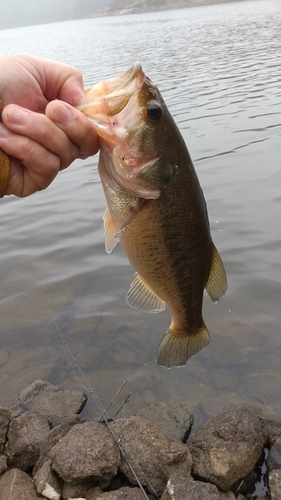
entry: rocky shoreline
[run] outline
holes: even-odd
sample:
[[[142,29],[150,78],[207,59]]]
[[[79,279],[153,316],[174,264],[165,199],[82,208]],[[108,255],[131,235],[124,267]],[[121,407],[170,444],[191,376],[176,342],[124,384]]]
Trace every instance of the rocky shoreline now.
[[[110,427],[103,421],[85,421],[80,414],[88,398],[84,393],[62,389],[41,380],[37,380],[21,392],[12,408],[0,408],[0,500],[32,500],[46,498],[52,500],[139,500],[145,498],[151,500],[245,500],[251,498],[281,500],[281,419],[265,417],[247,406],[238,406],[208,421],[198,430],[190,435],[193,419],[184,406],[184,402],[165,403],[152,405],[137,415],[108,422]],[[255,489],[257,478],[263,469],[264,495],[259,497]]]

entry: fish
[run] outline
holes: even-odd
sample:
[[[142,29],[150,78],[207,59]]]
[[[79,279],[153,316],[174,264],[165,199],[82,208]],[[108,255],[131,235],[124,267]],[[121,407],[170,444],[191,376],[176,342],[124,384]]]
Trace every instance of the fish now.
[[[157,363],[165,367],[184,366],[189,358],[208,345],[210,341],[209,333],[202,316],[204,288],[215,303],[225,294],[227,287],[226,274],[222,260],[211,238],[206,202],[186,144],[157,87],[144,73],[141,64],[137,62],[121,75],[101,82],[85,90],[86,102],[78,107],[91,121],[99,137],[100,147],[98,169],[107,204],[104,215],[105,247],[109,254],[119,241],[136,273],[125,299],[129,306],[149,312],[157,313],[168,307],[171,315],[171,323],[159,345],[157,353]]]

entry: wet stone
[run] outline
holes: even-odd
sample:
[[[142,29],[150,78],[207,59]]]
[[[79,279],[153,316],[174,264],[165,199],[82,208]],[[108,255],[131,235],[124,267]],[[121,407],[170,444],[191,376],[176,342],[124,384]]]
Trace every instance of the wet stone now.
[[[50,431],[49,425],[45,417],[34,412],[30,411],[23,414],[11,421],[8,433],[8,439],[5,450],[9,463],[20,469],[27,471],[33,467],[39,456],[41,444],[48,435]]]
[[[6,440],[7,433],[11,415],[11,411],[5,408],[0,408],[0,454],[3,453]]]
[[[180,440],[185,443],[190,433],[193,424],[194,418],[191,412],[191,408],[195,405],[187,401],[169,401],[167,402],[152,403],[143,409],[137,412],[138,416],[145,418],[159,427],[170,436]]]
[[[184,479],[180,477],[173,475],[169,480],[167,484],[166,488],[162,496],[161,495],[161,500],[235,500],[235,496],[231,492],[225,493],[219,491],[215,485],[206,483],[199,481],[195,481],[191,479]]]
[[[110,424],[113,431],[139,479],[142,486],[146,487],[149,492],[153,494],[161,495],[171,474],[176,473],[185,477],[189,477],[192,463],[192,457],[190,452],[184,444],[168,436],[164,431],[147,420],[138,416],[134,416],[129,418],[116,420]],[[121,472],[126,476],[132,485],[136,485],[136,481],[124,458],[122,457],[120,468]]]
[[[38,498],[42,498],[37,495],[34,483],[30,476],[21,470],[15,468],[10,470],[3,474],[0,478],[0,500],[38,500]]]
[[[39,379],[23,390],[18,396],[17,400],[12,408],[12,419],[29,410],[35,411],[45,416],[48,420],[52,428],[53,427],[72,417],[73,414],[79,414],[82,410],[87,400],[87,396],[81,392],[67,390],[53,385],[46,381]]]
[[[67,434],[50,450],[49,455],[53,462],[53,468],[65,482],[72,484],[89,479],[111,479],[117,472],[120,461],[120,452],[109,430],[103,424],[93,421],[77,425],[71,428]]]
[[[203,480],[214,484],[223,491],[229,491],[232,485],[237,481],[247,476],[254,468],[262,453],[265,442],[265,436],[257,416],[248,408],[239,407],[217,416],[204,424],[194,435],[191,442],[190,449],[193,455],[193,475]]]
[[[270,496],[271,500],[280,500],[281,498],[281,469],[275,469],[269,473],[268,481],[269,487]]]

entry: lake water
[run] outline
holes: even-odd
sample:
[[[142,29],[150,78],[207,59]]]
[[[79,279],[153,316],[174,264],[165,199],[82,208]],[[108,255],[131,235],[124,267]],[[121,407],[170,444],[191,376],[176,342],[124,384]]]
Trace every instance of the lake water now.
[[[145,71],[160,89],[187,143],[207,201],[212,235],[225,264],[229,285],[226,297],[216,305],[206,296],[204,300],[204,318],[211,334],[211,344],[187,362],[185,368],[168,370],[155,364],[157,347],[170,322],[169,311],[153,316],[128,308],[124,298],[134,274],[120,246],[109,256],[105,253],[101,218],[106,205],[97,171],[97,157],[75,162],[69,169],[61,173],[46,191],[25,199],[8,197],[1,200],[0,305],[0,406],[10,405],[18,392],[36,379],[43,378],[67,388],[82,390],[57,329],[56,322],[80,365],[104,405],[114,397],[124,380],[128,382],[116,401],[117,410],[130,393],[130,398],[120,415],[130,415],[150,402],[174,399],[186,399],[192,402],[197,427],[207,418],[243,401],[263,401],[281,415],[281,323],[280,300],[281,274],[281,236],[280,227],[281,205],[281,1],[257,0],[121,17],[93,19],[0,31],[0,55],[17,52],[26,52],[76,65],[82,72],[87,85],[118,74],[137,60],[141,61]],[[99,412],[91,401],[86,412],[95,418]]]

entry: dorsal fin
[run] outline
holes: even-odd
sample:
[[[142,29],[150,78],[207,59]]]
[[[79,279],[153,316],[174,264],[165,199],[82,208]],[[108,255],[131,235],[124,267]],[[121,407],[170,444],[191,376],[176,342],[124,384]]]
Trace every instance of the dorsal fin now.
[[[205,287],[207,292],[212,300],[215,302],[219,301],[220,299],[225,293],[227,289],[227,279],[226,274],[223,263],[219,254],[216,248],[213,243],[212,254],[212,259],[210,272],[207,283]]]
[[[160,312],[164,310],[166,305],[150,288],[140,276],[137,274],[129,289],[126,296],[126,301],[128,305],[134,308],[141,309],[147,312],[151,312],[155,313]]]

